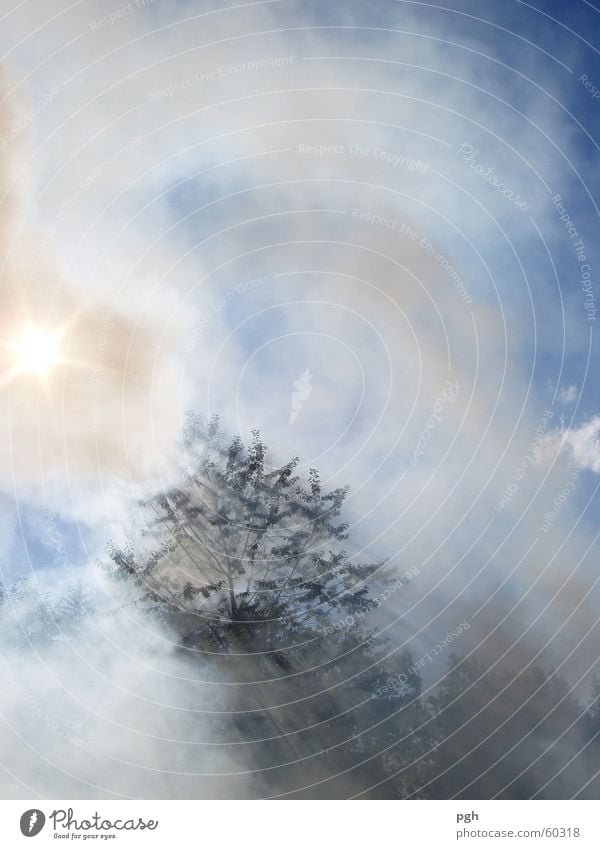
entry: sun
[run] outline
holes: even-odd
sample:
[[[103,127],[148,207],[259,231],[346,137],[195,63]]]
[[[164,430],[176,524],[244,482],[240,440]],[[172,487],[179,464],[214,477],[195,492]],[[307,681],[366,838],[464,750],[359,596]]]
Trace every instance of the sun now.
[[[45,377],[51,369],[61,361],[60,350],[60,340],[58,331],[49,331],[34,325],[30,324],[23,328],[11,346],[15,357],[15,372],[20,373],[26,373],[33,374],[39,377]]]

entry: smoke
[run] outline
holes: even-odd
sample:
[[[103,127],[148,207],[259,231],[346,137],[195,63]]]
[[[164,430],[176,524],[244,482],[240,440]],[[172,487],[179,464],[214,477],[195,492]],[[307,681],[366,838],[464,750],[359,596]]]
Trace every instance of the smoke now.
[[[573,79],[582,47],[551,27],[530,40],[521,35],[538,24],[534,9],[520,9],[511,23],[494,3],[484,4],[481,21],[452,9],[398,3],[382,10],[362,4],[258,3],[222,9],[159,1],[108,12],[101,2],[55,3],[52,15],[17,6],[6,25],[15,48],[0,92],[0,365],[1,371],[0,484],[19,515],[48,502],[86,538],[85,565],[126,525],[122,484],[149,490],[173,479],[182,411],[218,412],[229,434],[260,427],[276,462],[298,455],[328,482],[353,485],[349,504],[352,539],[361,556],[388,557],[390,574],[418,567],[418,577],[379,611],[379,622],[397,655],[408,646],[421,658],[461,621],[470,622],[461,651],[478,653],[485,664],[510,659],[519,668],[545,657],[584,680],[598,653],[588,636],[597,605],[591,513],[598,457],[582,444],[597,424],[597,399],[589,389],[591,292],[572,282],[573,244],[550,199],[560,194],[585,242],[586,262],[594,251],[585,224],[595,187],[572,120]],[[29,654],[15,685],[85,730],[98,759],[67,744],[16,697],[6,707],[11,734],[6,765],[27,757],[17,778],[6,778],[6,794],[24,792],[20,780],[43,794],[60,773],[65,795],[203,795],[209,785],[172,777],[177,763],[196,772],[205,726],[189,709],[220,694],[198,681],[203,666],[183,660],[158,629],[145,648],[142,624],[117,617],[83,628],[84,661],[61,641]],[[11,339],[26,322],[60,332],[61,361],[44,377],[12,374]],[[559,460],[555,399],[547,384],[569,387],[558,399],[573,404],[559,436],[583,468],[556,507],[571,473]],[[33,531],[10,527],[0,541],[8,563],[16,535],[44,536],[39,519]],[[424,672],[431,688],[443,677],[444,655]],[[36,750],[47,757],[38,783]]]
[[[118,280],[116,269],[104,278],[103,292],[80,286],[60,264],[60,258],[49,248],[40,256],[39,247],[40,233],[26,215],[31,198],[19,188],[27,168],[25,139],[11,140],[0,173],[0,195],[3,199],[0,221],[0,252],[3,260],[0,296],[0,363],[2,403],[0,464],[3,486],[19,496],[41,501],[71,483],[76,491],[81,481],[88,486],[116,476],[137,482],[167,468],[165,456],[180,426],[179,412],[186,407],[185,387],[177,377],[176,359],[180,356],[180,327],[176,320],[168,327],[164,319],[174,307],[169,292],[163,292],[150,306],[128,292],[119,297],[124,282]],[[60,360],[42,380],[35,374],[15,372],[15,354],[10,345],[29,324],[57,336]],[[5,92],[0,111],[0,134],[8,138],[15,119]],[[135,283],[143,293],[143,281]]]
[[[115,587],[98,580],[97,574],[81,574],[80,596],[64,583],[52,594],[47,587],[29,584],[13,593],[2,609],[3,692],[2,697],[3,737],[3,764],[9,769],[0,776],[0,797],[7,798],[42,795],[60,798],[206,798],[244,795],[242,772],[246,771],[233,747],[219,744],[224,739],[217,720],[227,723],[228,714],[214,672],[199,659],[188,660],[167,631],[140,617]],[[69,588],[70,608],[61,610],[61,602]]]

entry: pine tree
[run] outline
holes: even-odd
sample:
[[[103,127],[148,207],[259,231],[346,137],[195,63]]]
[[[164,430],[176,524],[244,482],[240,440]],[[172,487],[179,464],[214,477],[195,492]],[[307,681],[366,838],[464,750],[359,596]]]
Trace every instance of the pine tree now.
[[[308,795],[337,798],[377,785],[388,773],[404,771],[394,782],[393,795],[406,795],[410,763],[422,753],[422,738],[412,731],[421,719],[420,675],[411,674],[411,692],[403,706],[376,697],[380,682],[412,664],[408,654],[386,665],[387,643],[374,635],[378,597],[385,587],[383,563],[359,563],[347,552],[348,526],[341,516],[348,488],[325,489],[315,468],[302,478],[297,457],[273,469],[267,447],[257,431],[246,446],[239,437],[226,441],[215,418],[208,422],[191,416],[184,433],[185,464],[179,485],[149,497],[140,505],[147,515],[145,528],[124,546],[109,546],[113,575],[135,588],[140,606],[169,623],[191,659],[200,650],[204,664],[213,664],[218,679],[245,685],[238,690],[228,689],[227,711],[240,711],[228,731],[229,739],[264,741],[252,748],[253,765],[264,770],[279,792],[294,791],[308,781],[315,788]],[[298,763],[284,770],[277,764]]]
[[[256,430],[248,446],[237,436],[227,444],[215,418],[208,422],[190,415],[184,434],[185,472],[179,485],[151,496],[142,503],[148,517],[143,536],[146,546],[108,546],[115,576],[131,580],[140,588],[140,598],[154,608],[167,607],[175,620],[198,624],[184,635],[188,644],[196,638],[224,641],[234,633],[257,636],[255,624],[273,622],[272,631],[283,628],[288,638],[309,630],[320,632],[342,617],[363,615],[372,607],[367,582],[380,571],[382,563],[356,563],[343,548],[349,526],[339,517],[348,491],[345,487],[324,491],[317,470],[311,468],[305,481],[297,473],[298,457],[275,469],[268,468],[267,447]]]

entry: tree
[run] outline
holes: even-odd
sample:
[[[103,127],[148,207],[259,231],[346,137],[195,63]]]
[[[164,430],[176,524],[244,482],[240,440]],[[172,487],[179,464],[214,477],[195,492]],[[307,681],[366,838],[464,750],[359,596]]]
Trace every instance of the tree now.
[[[377,573],[382,563],[355,563],[343,547],[349,526],[339,518],[348,491],[345,487],[324,491],[317,470],[311,468],[305,480],[297,474],[298,457],[271,471],[267,465],[267,448],[256,430],[248,446],[237,436],[227,444],[216,417],[209,421],[190,415],[183,434],[184,461],[181,482],[166,491],[154,494],[141,503],[149,518],[141,534],[147,546],[108,546],[115,574],[132,580],[141,591],[140,600],[156,607],[168,606],[172,618],[202,624],[184,635],[188,642],[209,632],[220,641],[233,631],[256,635],[255,624],[269,622],[286,633],[288,639],[311,630],[322,630],[338,617],[363,615],[371,606],[367,581]]]
[[[590,694],[590,701],[587,708],[586,717],[590,738],[600,734],[600,679],[594,676],[591,683]]]
[[[27,577],[21,577],[9,588],[3,588],[3,618],[2,639],[7,640],[10,646],[17,649],[25,649],[33,645],[38,645],[55,638],[57,631],[51,595],[34,579]]]
[[[493,671],[485,668],[476,658],[461,659],[453,654],[449,662],[449,670],[428,703],[433,713],[437,741],[432,781],[433,794],[437,798],[530,798],[536,794],[543,798],[567,798],[578,784],[579,765],[570,761],[582,747],[582,709],[565,681],[554,672],[533,665],[517,673],[505,667]]]
[[[95,614],[96,608],[95,592],[91,586],[84,581],[80,576],[66,584],[62,589],[62,593],[53,604],[53,612],[57,628],[63,639],[71,639],[80,634],[83,627]]]
[[[0,611],[2,611],[2,628],[0,632],[0,640],[7,640],[12,647],[24,649],[31,646],[40,646],[49,642],[72,640],[78,637],[85,622],[94,612],[94,591],[80,577],[62,584],[52,592],[35,578],[21,577],[9,589],[0,584]]]
[[[581,756],[576,760],[579,771],[577,793],[577,798],[592,799],[598,799],[600,790],[600,681],[595,674],[591,680],[589,701],[584,716],[583,726],[584,734],[584,740],[581,750]]]
[[[252,765],[263,770],[279,792],[294,792],[308,782],[314,789],[307,793],[340,798],[377,784],[386,771],[408,768],[422,742],[411,730],[420,720],[420,676],[412,675],[413,688],[402,705],[376,697],[377,685],[412,664],[408,653],[386,665],[387,643],[375,637],[373,615],[386,582],[382,563],[359,563],[347,552],[348,526],[341,516],[348,488],[325,489],[315,468],[300,476],[296,457],[273,469],[266,446],[256,430],[247,446],[238,436],[226,441],[216,418],[209,421],[190,415],[183,436],[184,460],[179,484],[147,498],[140,505],[148,521],[127,545],[108,547],[114,575],[136,588],[138,605],[173,626],[185,652],[202,652],[203,663],[214,664],[217,680],[244,684],[243,689],[227,689],[227,710],[239,712],[226,730],[221,717],[219,733],[252,746]],[[410,785],[406,774],[395,783],[394,793],[402,796]]]

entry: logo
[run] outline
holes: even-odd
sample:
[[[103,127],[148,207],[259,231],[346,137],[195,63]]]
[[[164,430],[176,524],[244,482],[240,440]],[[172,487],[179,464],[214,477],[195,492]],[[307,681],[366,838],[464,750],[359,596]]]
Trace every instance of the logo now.
[[[299,377],[293,384],[294,389],[291,400],[291,407],[289,425],[291,427],[303,406],[304,402],[309,398],[313,388],[311,383],[312,373],[307,369],[300,373]]]
[[[20,819],[20,828],[23,835],[27,837],[32,837],[38,835],[45,825],[45,815],[40,809],[30,809],[23,813]]]

